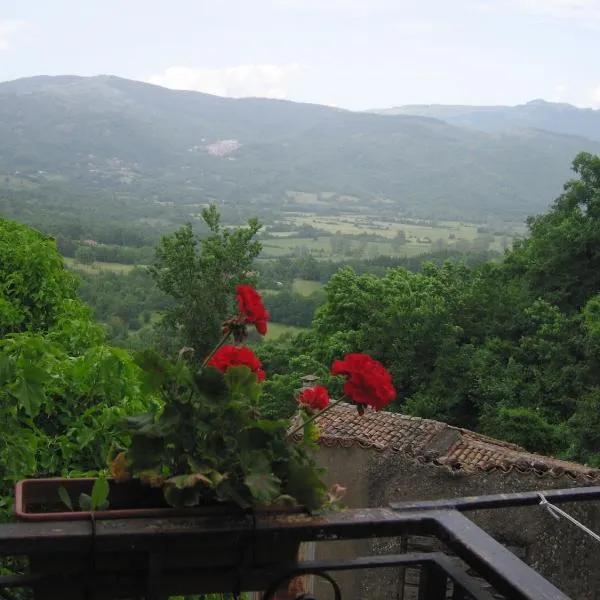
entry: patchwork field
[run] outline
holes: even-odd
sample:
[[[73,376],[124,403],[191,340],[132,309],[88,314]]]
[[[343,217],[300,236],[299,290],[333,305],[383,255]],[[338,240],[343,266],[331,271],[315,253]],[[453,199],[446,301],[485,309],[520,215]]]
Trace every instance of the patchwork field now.
[[[299,256],[307,253],[319,259],[343,260],[350,257],[361,258],[383,255],[396,256],[413,256],[439,249],[456,247],[464,251],[469,249],[478,250],[487,249],[501,251],[510,246],[516,236],[525,233],[524,225],[516,223],[495,223],[488,225],[447,221],[433,223],[408,219],[384,221],[374,215],[341,214],[331,215],[290,213],[278,223],[277,229],[271,232],[266,228],[270,236],[263,240],[262,258],[275,258],[285,256]],[[315,234],[309,237],[306,230]]]

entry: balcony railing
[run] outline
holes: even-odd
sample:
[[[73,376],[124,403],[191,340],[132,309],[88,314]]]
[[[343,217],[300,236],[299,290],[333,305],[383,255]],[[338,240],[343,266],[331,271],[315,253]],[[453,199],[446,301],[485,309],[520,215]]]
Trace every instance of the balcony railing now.
[[[0,556],[5,557],[25,557],[28,567],[0,577],[0,598],[13,599],[16,588],[32,588],[37,599],[147,598],[152,600],[177,595],[198,594],[198,582],[202,581],[202,591],[226,592],[235,597],[250,590],[257,576],[271,583],[259,598],[290,598],[280,591],[294,578],[309,575],[331,587],[335,598],[343,598],[335,575],[353,569],[418,568],[418,600],[489,600],[499,595],[512,600],[567,600],[567,596],[464,515],[466,511],[535,505],[540,503],[539,493],[530,492],[391,505],[387,508],[355,509],[313,516],[296,514],[283,516],[252,514],[218,517],[22,523],[0,524]],[[431,536],[443,543],[449,552],[405,553],[334,559],[302,560],[286,565],[263,562],[256,552],[240,552],[233,566],[210,561],[199,565],[193,558],[213,547],[228,548],[233,555],[240,548],[298,542],[318,542],[398,537],[408,535]],[[546,499],[553,504],[599,499],[600,487],[543,491]],[[224,579],[229,582],[226,590],[221,588]]]

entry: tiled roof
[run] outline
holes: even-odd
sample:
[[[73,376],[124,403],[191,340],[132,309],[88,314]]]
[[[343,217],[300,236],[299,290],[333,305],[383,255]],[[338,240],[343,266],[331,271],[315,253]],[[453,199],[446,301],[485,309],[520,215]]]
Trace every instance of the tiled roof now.
[[[455,471],[469,472],[499,470],[504,473],[516,469],[523,472],[533,472],[540,476],[568,477],[586,482],[600,480],[600,470],[590,468],[580,464],[556,459],[528,452],[520,446],[488,437],[468,430],[455,427],[437,421],[388,412],[376,412],[367,410],[361,418],[353,406],[341,404],[324,413],[318,421],[320,433],[319,444],[329,447],[347,447],[356,446],[383,451],[393,451],[405,454],[419,461]]]

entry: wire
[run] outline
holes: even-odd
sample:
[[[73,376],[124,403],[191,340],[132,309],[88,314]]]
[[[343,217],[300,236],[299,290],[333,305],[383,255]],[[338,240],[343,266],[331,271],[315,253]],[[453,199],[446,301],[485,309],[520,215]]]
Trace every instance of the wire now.
[[[540,506],[546,509],[555,519],[560,520],[561,516],[565,518],[600,543],[600,535],[594,532],[567,513],[549,502],[542,493],[538,492],[538,496],[540,497]]]

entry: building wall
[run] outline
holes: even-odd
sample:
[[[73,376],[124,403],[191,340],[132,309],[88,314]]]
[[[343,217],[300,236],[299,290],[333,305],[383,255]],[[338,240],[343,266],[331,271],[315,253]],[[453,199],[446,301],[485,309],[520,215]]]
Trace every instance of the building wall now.
[[[329,483],[339,483],[349,489],[344,503],[350,508],[385,507],[391,502],[430,500],[457,497],[575,487],[576,483],[568,477],[539,476],[532,472],[521,472],[515,469],[507,473],[498,472],[452,473],[448,469],[420,463],[402,454],[355,447],[319,448],[318,461],[328,469]],[[600,544],[563,519],[557,521],[540,506],[470,512],[466,515],[574,600],[600,600]],[[410,600],[414,592],[414,573],[395,568],[368,572],[351,572],[335,575],[342,586],[343,598],[373,600],[384,599]],[[350,557],[380,552],[399,552],[427,547],[427,540],[409,538],[351,542],[329,542],[317,544],[317,557]],[[600,531],[600,501],[575,504],[560,504],[562,508],[595,531]]]

